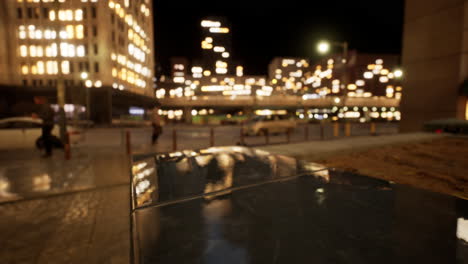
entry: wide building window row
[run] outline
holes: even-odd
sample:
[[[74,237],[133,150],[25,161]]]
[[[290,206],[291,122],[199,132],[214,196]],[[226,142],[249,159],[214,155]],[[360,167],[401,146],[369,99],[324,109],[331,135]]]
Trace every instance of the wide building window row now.
[[[87,49],[85,45],[77,45],[63,42],[59,44],[55,43],[46,46],[36,45],[21,45],[19,48],[19,52],[21,57],[57,57],[60,51],[60,56],[65,57],[83,57],[87,55]]]
[[[40,29],[33,25],[28,25],[27,27],[24,25],[20,25],[18,28],[18,35],[20,39],[39,39],[37,40],[46,39],[55,39],[58,37],[61,39],[83,39],[86,35],[86,31],[84,26],[80,24],[81,25],[69,25],[61,26],[59,31],[54,30],[51,26],[45,29]]]

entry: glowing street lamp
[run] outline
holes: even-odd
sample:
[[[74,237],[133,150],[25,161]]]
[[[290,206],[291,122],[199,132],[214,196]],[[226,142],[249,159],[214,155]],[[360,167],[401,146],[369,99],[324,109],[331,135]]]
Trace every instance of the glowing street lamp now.
[[[318,43],[317,48],[318,52],[321,54],[325,54],[329,52],[331,47],[331,45],[340,46],[343,50],[342,58],[343,68],[343,72],[341,76],[341,84],[345,85],[346,88],[347,86],[348,56],[348,42],[334,42],[322,41]],[[344,106],[346,98],[343,95],[343,100],[341,100]]]
[[[330,43],[325,41],[320,42],[317,46],[317,49],[320,54],[325,54],[329,52],[330,48]]]

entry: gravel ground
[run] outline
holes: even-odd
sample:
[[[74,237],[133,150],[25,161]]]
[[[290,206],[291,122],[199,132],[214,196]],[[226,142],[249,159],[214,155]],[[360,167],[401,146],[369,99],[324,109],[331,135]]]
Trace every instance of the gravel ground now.
[[[373,177],[430,190],[437,192],[444,193],[468,199],[468,137],[447,137],[440,139],[436,139],[417,143],[393,145],[382,147],[369,149],[364,151],[343,155],[335,155],[332,157],[316,161],[328,166],[355,172]]]

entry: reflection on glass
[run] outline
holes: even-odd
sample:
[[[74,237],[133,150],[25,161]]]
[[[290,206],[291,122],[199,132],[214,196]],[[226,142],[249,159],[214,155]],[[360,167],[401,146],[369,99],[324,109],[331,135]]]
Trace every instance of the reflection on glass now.
[[[235,161],[230,155],[223,153],[216,156],[215,157],[217,161],[219,167],[224,173],[224,177],[220,181],[212,183],[206,183],[204,193],[208,194],[209,193],[220,191],[233,187],[233,168]],[[208,195],[204,197],[207,199],[212,199],[214,196]],[[216,195],[226,194],[231,192],[226,190],[226,192],[219,193]]]
[[[135,196],[133,201],[136,202],[136,206],[141,206],[150,203],[155,200],[157,200],[157,182],[156,165],[153,158],[151,158],[144,161],[135,163],[134,163],[132,167],[132,172],[133,176],[132,180],[132,184],[134,191]]]
[[[213,156],[209,155],[204,155],[202,156],[196,156],[195,158],[196,162],[200,167],[204,167],[212,160]]]

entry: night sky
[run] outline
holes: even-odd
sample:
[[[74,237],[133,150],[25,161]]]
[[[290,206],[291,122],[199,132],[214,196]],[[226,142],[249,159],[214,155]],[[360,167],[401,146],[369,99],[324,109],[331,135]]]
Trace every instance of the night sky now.
[[[200,20],[208,16],[224,16],[230,21],[233,40],[232,59],[243,63],[245,74],[266,74],[268,64],[273,57],[278,56],[306,57],[314,59],[319,58],[315,50],[316,41],[323,39],[342,41],[348,40],[351,49],[356,49],[360,52],[401,54],[404,0],[379,1],[371,0],[342,1],[332,0],[317,1],[309,0],[246,0],[232,1],[228,0],[154,0],[155,30],[155,48],[157,64],[161,65],[164,71],[168,72],[168,59],[173,56],[184,56],[190,59],[200,57],[201,52]]]

